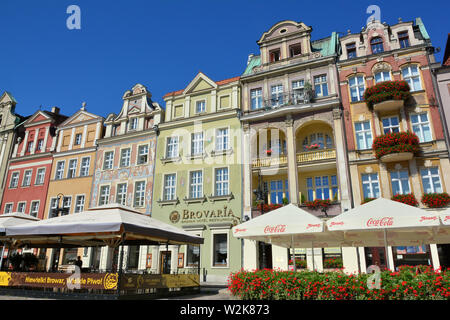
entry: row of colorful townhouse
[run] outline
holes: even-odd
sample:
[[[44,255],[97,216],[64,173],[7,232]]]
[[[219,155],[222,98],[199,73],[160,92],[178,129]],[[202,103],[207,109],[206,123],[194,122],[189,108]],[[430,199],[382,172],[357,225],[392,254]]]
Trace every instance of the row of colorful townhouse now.
[[[311,40],[312,28],[301,22],[283,21],[273,25],[257,42],[261,53],[249,55],[243,75],[216,82],[201,72],[183,89],[164,94],[164,107],[153,101],[147,87],[137,84],[123,95],[123,105],[119,114],[109,114],[106,118],[87,112],[85,105],[71,117],[62,115],[56,107],[49,111],[40,110],[26,118],[15,113],[16,100],[6,91],[0,99],[1,117],[1,213],[25,212],[44,220],[58,214],[72,214],[94,207],[114,203],[130,207],[203,237],[206,241],[201,248],[186,246],[130,246],[125,248],[124,268],[154,272],[189,272],[201,267],[203,280],[224,282],[230,273],[240,269],[275,268],[287,269],[293,253],[308,266],[323,270],[329,267],[330,258],[342,260],[346,271],[353,272],[373,264],[386,266],[384,248],[338,248],[316,249],[298,249],[294,252],[264,243],[237,239],[231,233],[232,226],[286,203],[292,203],[324,219],[339,214],[372,198],[414,194],[420,207],[427,208],[420,200],[425,193],[446,193],[450,187],[450,166],[448,148],[449,76],[448,49],[442,65],[436,62],[430,38],[421,19],[390,25],[373,20],[359,32],[339,36],[336,32],[323,39]],[[39,251],[44,268],[51,269],[72,263],[79,254],[85,266],[95,270],[111,268],[112,250],[106,247]],[[449,265],[449,245],[432,245],[420,247],[388,247],[389,265],[414,264]],[[408,131],[417,134],[420,152],[411,155],[376,157],[371,144],[379,135]],[[383,81],[405,80],[410,89],[407,98],[369,105],[363,93]],[[315,210],[306,204],[317,199],[331,201],[326,210]]]

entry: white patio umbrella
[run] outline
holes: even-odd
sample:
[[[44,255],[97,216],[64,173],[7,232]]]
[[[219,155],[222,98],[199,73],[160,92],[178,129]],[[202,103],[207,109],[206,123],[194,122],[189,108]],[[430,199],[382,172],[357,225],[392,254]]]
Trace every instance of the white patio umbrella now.
[[[344,231],[344,240],[352,242],[353,246],[384,246],[387,254],[387,246],[410,245],[418,245],[426,243],[433,243],[433,235],[440,226],[438,214],[398,202],[382,198],[377,199],[343,213],[331,219],[326,222],[329,231]],[[388,269],[390,269],[389,263],[389,259],[386,259]]]
[[[271,211],[232,228],[233,234],[236,238],[240,238],[259,241],[266,242],[279,246],[293,249],[296,247],[334,247],[339,246],[342,242],[342,234],[327,232],[324,228],[324,224],[321,219],[292,204],[289,204],[278,209]],[[294,270],[295,268],[295,260],[294,262]]]
[[[441,225],[434,235],[434,243],[442,244],[443,243],[450,243],[450,209],[446,209],[437,213],[439,216],[441,223]]]
[[[28,223],[33,221],[37,221],[41,220],[37,218],[27,214],[19,212],[16,212],[12,213],[4,214],[0,215],[0,234],[4,234],[5,232],[5,228],[11,226],[23,224]],[[0,259],[0,267],[1,265],[2,267],[5,248],[5,242],[3,242],[3,246]]]

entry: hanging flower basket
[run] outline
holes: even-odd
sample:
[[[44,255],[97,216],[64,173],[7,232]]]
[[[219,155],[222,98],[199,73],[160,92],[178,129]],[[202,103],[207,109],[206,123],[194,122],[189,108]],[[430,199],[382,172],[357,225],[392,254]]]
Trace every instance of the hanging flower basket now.
[[[379,136],[374,139],[372,146],[374,152],[377,159],[382,159],[382,157],[393,154],[397,154],[410,153],[415,155],[420,152],[419,139],[415,133],[407,131],[408,132],[402,132],[390,133]]]
[[[405,101],[410,95],[410,88],[407,82],[403,80],[399,81],[387,81],[381,82],[371,87],[366,89],[363,96],[366,103],[369,108],[372,109],[374,105],[385,101],[392,100],[401,100]]]
[[[447,207],[450,202],[450,196],[446,193],[427,193],[422,196],[421,202],[429,208],[440,208]]]
[[[398,194],[392,197],[391,200],[399,202],[413,206],[417,207],[419,204],[414,195],[415,194],[409,193],[411,194],[407,194],[401,195],[403,194]]]
[[[305,201],[304,203],[309,209],[316,210],[324,208],[326,209],[327,208],[331,205],[331,201],[329,200],[315,199],[317,200],[311,201]]]

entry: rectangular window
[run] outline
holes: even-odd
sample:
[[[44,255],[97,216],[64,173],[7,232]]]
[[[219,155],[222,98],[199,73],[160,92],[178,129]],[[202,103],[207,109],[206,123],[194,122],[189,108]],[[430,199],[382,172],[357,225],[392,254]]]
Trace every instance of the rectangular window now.
[[[378,175],[377,173],[373,173],[371,174],[362,174],[362,183],[363,195],[364,199],[371,198],[378,198],[380,197],[380,193]]]
[[[302,78],[301,80],[297,80],[292,82],[292,85],[293,94],[292,96],[294,105],[295,104],[299,104],[303,103],[304,97],[304,81]]]
[[[63,197],[63,208],[68,210],[64,212],[63,211],[62,215],[68,215],[70,211],[71,205],[71,203],[72,197],[70,196],[66,197]]]
[[[201,171],[194,171],[190,173],[190,198],[195,199],[203,197],[203,172]]]
[[[83,157],[82,160],[80,170],[80,176],[83,177],[87,176],[89,175],[90,163],[90,157]]]
[[[130,148],[125,148],[127,149],[122,149],[121,152],[120,163],[120,167],[126,167],[130,166],[131,150]]]
[[[203,136],[203,132],[197,132],[199,133],[195,133],[191,134],[191,155],[199,155],[203,154],[203,143],[204,145]]]
[[[83,211],[84,210],[85,200],[85,196],[83,195],[79,195],[76,197],[75,210],[74,208],[74,213],[79,213]]]
[[[64,161],[60,161],[58,162],[57,163],[56,172],[55,176],[55,180],[58,180],[63,179],[64,175],[64,171],[65,163]]]
[[[298,55],[301,55],[301,44],[294,44],[289,47],[290,57],[294,57]]]
[[[140,181],[135,183],[134,205],[134,207],[143,207],[145,203],[145,189],[146,185],[145,181]]]
[[[336,175],[332,175],[331,177],[330,175],[331,185],[331,195],[333,200],[337,200],[338,198],[338,186],[337,177]]]
[[[361,101],[363,100],[363,96],[365,88],[364,79],[362,76],[356,76],[358,77],[353,77],[349,79],[349,84],[351,99],[352,102]]]
[[[384,134],[391,133],[399,132],[400,131],[399,120],[397,116],[392,117],[384,118],[382,120],[383,130]]]
[[[216,131],[216,151],[221,151],[228,150],[229,148],[229,143],[228,128],[221,128]]]
[[[215,195],[217,196],[221,196],[228,195],[229,193],[229,183],[228,168],[219,168],[215,170]]]
[[[173,200],[175,200],[176,177],[176,175],[174,174],[167,174],[169,175],[165,175],[164,180],[164,193],[163,191],[164,196],[164,200],[168,201]]]
[[[225,267],[228,263],[228,251],[227,234],[213,234],[213,266]]]
[[[110,190],[110,186],[106,186],[101,186],[100,188],[99,205],[100,206],[105,205],[109,203]]]
[[[187,245],[186,248],[186,266],[189,267],[197,267],[199,263],[200,259],[200,248],[199,246]]]
[[[409,180],[408,170],[400,170],[398,171],[394,171],[390,172],[391,181],[392,187],[392,191],[393,195],[402,194],[407,194],[411,193],[410,187]]]
[[[12,213],[13,205],[12,203],[7,203],[6,205],[5,203],[5,208],[4,212],[5,214],[10,213]]]
[[[19,178],[19,174],[21,173],[17,172],[13,172],[15,173],[12,173],[10,183],[10,188],[17,188],[18,186]]]
[[[147,145],[142,145],[138,147],[138,158],[137,163],[138,165],[145,164],[147,163],[148,159],[149,150],[149,146]]]
[[[112,151],[108,151],[110,152],[105,152],[104,157],[104,162],[103,169],[106,170],[111,169],[113,168],[114,152]]]
[[[355,132],[357,144],[357,148],[360,150],[370,149],[372,146],[372,133],[370,123],[370,121],[366,121],[362,122],[356,122],[355,125]]]
[[[179,153],[178,152],[178,137],[170,137],[168,138],[167,139],[167,151],[166,157],[169,159],[178,157]]]
[[[133,118],[129,120],[129,129],[130,131],[135,130],[137,129],[138,125],[138,118]]]
[[[30,211],[30,215],[34,217],[37,217],[39,209],[40,202],[38,201],[32,201],[31,204]]]
[[[306,179],[307,191],[307,201],[314,201],[315,199],[328,200],[333,200],[333,199],[337,200],[338,194],[338,190],[337,177],[335,174],[330,176],[322,176],[310,177]]]
[[[34,143],[35,142],[32,141],[28,142],[27,148],[27,152],[30,153],[32,150]]]
[[[430,123],[429,122],[427,113],[425,112],[426,113],[415,114],[411,114],[410,116],[413,132],[418,136],[420,143],[425,142],[432,141],[431,130]]]
[[[202,113],[206,111],[206,101],[204,100],[200,101],[197,101],[196,104],[196,113]]]
[[[41,168],[37,170],[36,179],[35,183],[36,185],[40,185],[44,184],[45,176],[46,169],[45,168]]]
[[[433,167],[429,168],[425,168],[420,170],[421,174],[424,193],[442,193],[443,191],[439,173],[439,168],[437,167]]]
[[[328,75],[319,75],[321,76],[316,76],[314,77],[314,81],[315,93],[317,97],[323,97],[328,96],[327,76]]]
[[[355,43],[351,43],[346,45],[347,53],[347,58],[349,59],[357,57],[356,49],[356,45]]]
[[[262,89],[260,88],[255,88],[257,89],[253,89],[250,91],[251,103],[251,110],[255,110],[261,108],[262,108]]]
[[[37,151],[43,151],[44,140],[43,139],[39,139],[37,143]]]
[[[271,105],[274,106],[274,107],[283,105],[283,85],[279,84],[281,85],[277,85],[271,86]]]
[[[75,135],[75,145],[81,145],[82,139],[82,135],[83,134],[79,133]]]
[[[22,186],[30,186],[31,184],[31,182],[32,170],[26,170],[24,174],[24,176]]]
[[[68,169],[67,178],[74,178],[76,175],[77,163],[77,159],[73,159],[69,161]]]
[[[330,199],[329,176],[323,176],[321,177],[315,177],[315,183],[316,199],[322,199],[320,200]]]
[[[383,39],[380,37],[374,37],[376,38],[372,38],[370,42],[371,42],[371,47],[373,55],[374,54],[384,52]]]
[[[119,204],[126,205],[127,189],[127,183],[117,184],[116,198],[116,202]]]
[[[404,80],[409,84],[411,91],[415,91],[422,90],[421,79],[419,71],[417,65],[412,65],[404,68],[402,68],[402,75]]]
[[[17,212],[24,213],[25,213],[26,206],[26,202],[19,202],[17,208]]]
[[[281,54],[280,49],[275,49],[277,50],[273,50],[269,52],[269,58],[270,62],[275,62],[280,60],[281,56]]]
[[[406,31],[402,32],[400,32],[398,33],[398,37],[401,49],[402,48],[406,48],[410,46],[409,41],[409,39],[408,32]]]
[[[273,181],[270,181],[270,192],[269,190],[270,196],[271,204],[282,204],[283,196],[285,189],[284,191],[283,184],[283,180],[277,180]]]

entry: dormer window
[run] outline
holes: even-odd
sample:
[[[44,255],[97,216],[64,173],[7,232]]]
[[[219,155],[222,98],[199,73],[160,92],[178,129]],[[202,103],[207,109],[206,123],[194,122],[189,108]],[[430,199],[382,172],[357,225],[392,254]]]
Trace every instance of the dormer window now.
[[[81,134],[76,134],[75,139],[75,145],[81,145],[82,139],[82,134],[80,133]]]
[[[406,48],[410,46],[409,42],[409,38],[408,33],[407,31],[403,31],[398,33],[398,37],[401,49],[402,48]]]
[[[280,60],[281,58],[281,53],[280,49],[276,49],[274,50],[273,50],[269,52],[270,62],[276,62]]]
[[[138,118],[132,118],[134,119],[130,119],[129,126],[129,130],[136,130],[138,125]]]
[[[383,41],[384,40],[380,37],[376,37],[371,39],[371,45],[372,53],[374,54],[382,52],[384,52]]]
[[[31,152],[31,151],[33,147],[33,143],[34,145],[33,141],[29,142],[28,143],[27,148],[27,152]]]
[[[356,48],[356,43],[353,42],[346,45],[347,54],[347,58],[349,59],[357,57]]]
[[[300,55],[301,55],[301,45],[299,44],[294,44],[289,47],[290,57],[294,57]]]

